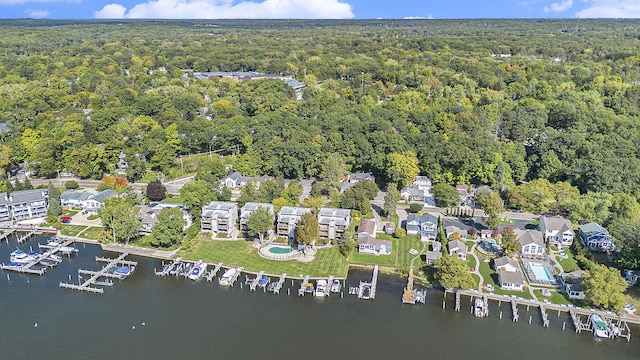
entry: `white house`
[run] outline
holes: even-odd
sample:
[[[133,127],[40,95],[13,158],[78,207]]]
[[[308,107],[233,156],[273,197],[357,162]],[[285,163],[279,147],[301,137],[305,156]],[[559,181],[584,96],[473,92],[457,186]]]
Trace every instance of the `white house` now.
[[[290,240],[295,238],[295,230],[299,221],[304,214],[311,212],[311,208],[295,207],[285,206],[278,212],[277,221],[277,225],[276,232],[278,236],[284,237],[288,237]]]
[[[238,212],[237,203],[233,202],[222,202],[214,201],[202,207],[201,224],[201,231],[206,232],[210,232],[214,234],[219,233],[231,233],[235,228],[236,221],[238,216]]]
[[[500,270],[510,272],[516,272],[520,271],[520,268],[516,260],[512,258],[505,256],[497,258],[493,259],[494,265],[494,269],[496,272]]]
[[[262,181],[269,180],[273,178],[265,175],[258,177],[245,176],[240,173],[236,171],[224,177],[220,181],[222,186],[229,188],[233,188],[237,189],[246,186],[250,181],[254,181],[256,188],[259,188]]]
[[[574,234],[571,222],[567,219],[560,217],[551,217],[543,216],[539,218],[538,229],[543,233],[545,238],[549,241],[549,243],[557,246],[561,249],[564,247],[568,247],[572,245],[574,238]]]
[[[13,192],[8,195],[8,201],[10,205],[11,217],[15,220],[38,217],[44,217],[47,215],[48,207],[48,193],[46,189],[37,189],[33,190],[25,190]]]
[[[83,207],[86,201],[93,197],[95,195],[88,192],[80,191],[76,191],[73,189],[68,189],[62,193],[60,197],[61,206],[67,208],[76,208]]]
[[[502,289],[509,290],[517,290],[521,291],[524,287],[524,280],[523,276],[521,272],[512,272],[504,270],[498,270],[498,277],[499,285]]]
[[[240,231],[244,232],[248,231],[247,223],[248,219],[253,212],[261,208],[267,209],[268,212],[275,215],[274,207],[273,204],[266,203],[262,203],[248,202],[240,209],[239,226]]]
[[[452,240],[454,241],[449,241],[447,245],[448,249],[449,255],[454,255],[458,257],[458,258],[462,260],[466,260],[467,256],[467,247],[465,243],[461,241],[457,240]]]
[[[7,193],[0,193],[0,221],[10,220],[11,216],[9,198]]]
[[[584,271],[580,270],[578,270],[568,273],[563,273],[560,277],[560,284],[562,289],[566,292],[569,299],[574,300],[583,300],[585,297],[585,293],[582,289],[581,285],[583,280]]]
[[[108,188],[107,190],[104,190],[84,201],[82,206],[85,212],[89,214],[97,214],[99,209],[104,205],[105,200],[114,196],[117,196],[117,192]]]
[[[444,228],[445,234],[448,240],[449,239],[450,239],[452,235],[456,233],[460,235],[460,236],[463,240],[467,238],[468,234],[467,230],[460,229],[459,227],[455,226],[451,225],[453,226],[448,226]]]
[[[161,211],[165,209],[170,208],[177,207],[181,209],[183,219],[185,220],[185,225],[182,230],[186,230],[192,224],[192,220],[188,212],[183,209],[183,205],[179,204],[167,204],[157,203],[150,206],[140,205],[140,216],[139,216],[142,226],[139,232],[142,235],[150,234],[154,227],[158,222],[158,217]]]
[[[378,239],[374,237],[370,236],[358,237],[358,251],[361,253],[366,253],[378,255],[389,255],[392,250],[392,242],[387,240]]]
[[[400,193],[402,198],[406,201],[418,201],[423,202],[427,198],[431,197],[432,195],[430,191],[432,186],[431,179],[425,176],[417,176],[416,180],[408,187],[401,189]]]
[[[545,254],[546,250],[545,246],[542,232],[535,230],[524,230],[516,229],[515,234],[520,244],[521,249],[520,253],[524,255],[535,256],[541,256]]]
[[[408,235],[420,234],[421,241],[434,241],[437,237],[437,225],[438,221],[436,216],[430,214],[426,214],[419,216],[416,214],[412,214],[407,217],[406,224],[406,231]]]

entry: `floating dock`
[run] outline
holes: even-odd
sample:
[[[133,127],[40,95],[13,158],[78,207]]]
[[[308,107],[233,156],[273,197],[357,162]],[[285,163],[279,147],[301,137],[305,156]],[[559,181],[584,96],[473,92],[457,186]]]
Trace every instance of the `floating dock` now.
[[[378,265],[375,265],[372,276],[372,281],[370,282],[361,281],[358,288],[357,294],[359,299],[370,300],[376,299],[375,298],[377,283],[378,272],[379,268]]]
[[[280,291],[286,280],[286,273],[283,273],[278,280],[273,289],[273,293],[275,294],[279,294]]]
[[[411,267],[409,271],[407,286],[404,289],[402,298],[402,302],[405,303],[410,304],[414,304],[416,303],[415,298],[415,291],[413,288],[413,267]]]
[[[257,276],[254,279],[250,279],[250,283],[249,283],[251,292],[252,291],[256,291],[257,288],[260,280],[264,274],[266,272],[264,271],[260,271]]]
[[[233,287],[238,278],[240,277],[242,270],[244,270],[244,268],[242,267],[238,267],[236,270],[235,274],[229,279],[229,286]]]
[[[91,277],[79,285],[60,282],[58,287],[76,290],[102,294],[105,289],[92,286],[93,285],[104,285],[110,281],[105,280],[101,281],[97,280],[102,277],[107,278],[115,278],[122,279],[122,276],[113,273],[113,269],[119,264],[123,266],[136,266],[137,262],[125,260],[125,257],[129,255],[128,253],[122,253],[119,257],[114,259],[99,257],[96,256],[96,261],[101,262],[108,262],[100,271],[91,271],[82,269],[78,269],[78,274],[90,275]]]

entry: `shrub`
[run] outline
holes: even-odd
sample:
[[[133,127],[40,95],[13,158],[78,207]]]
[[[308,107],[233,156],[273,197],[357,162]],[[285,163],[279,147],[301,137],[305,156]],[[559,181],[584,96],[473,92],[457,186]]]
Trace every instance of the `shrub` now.
[[[397,238],[402,238],[406,236],[406,232],[405,229],[401,228],[397,228],[395,231],[394,236]]]
[[[79,184],[74,180],[69,180],[64,183],[64,187],[67,189],[75,189],[79,188]]]
[[[419,203],[411,203],[409,207],[409,212],[413,213],[417,213],[423,210],[423,204]]]

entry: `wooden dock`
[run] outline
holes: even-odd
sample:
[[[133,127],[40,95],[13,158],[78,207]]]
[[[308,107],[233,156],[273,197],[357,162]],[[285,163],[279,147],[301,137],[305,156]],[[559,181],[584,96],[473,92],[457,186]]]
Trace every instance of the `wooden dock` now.
[[[92,276],[79,285],[60,282],[58,287],[76,290],[102,294],[105,289],[92,286],[93,285],[102,285],[106,282],[97,280],[102,277],[107,278],[121,278],[120,276],[112,273],[113,268],[117,266],[118,264],[132,266],[136,266],[137,262],[125,260],[125,258],[129,253],[124,253],[114,259],[96,257],[96,261],[101,262],[108,262],[100,271],[91,271],[82,269],[78,269],[78,274],[84,274]],[[79,280],[80,282],[80,275]]]
[[[207,272],[206,278],[208,282],[212,282],[215,277],[220,270],[223,264],[221,261],[220,263],[216,264],[214,268],[208,273]]]
[[[12,234],[16,232],[16,229],[11,229],[1,234],[0,235],[0,242],[5,241],[3,240],[8,240],[8,237]]]
[[[377,284],[378,273],[379,267],[375,264],[372,276],[372,281],[370,282],[361,281],[358,288],[357,294],[359,299],[369,300],[370,298],[371,300],[375,299],[375,296]],[[368,295],[366,291],[367,287],[369,290]]]
[[[257,288],[260,280],[264,274],[266,272],[264,271],[260,271],[256,277],[252,279],[251,280],[249,286],[250,284],[250,290],[252,291],[256,291]]]
[[[413,288],[413,281],[414,283],[413,274],[413,267],[411,267],[409,271],[407,286],[404,289],[402,300],[403,303],[411,304],[415,304],[415,291]]]
[[[285,273],[283,273],[278,280],[278,281],[276,284],[274,289],[273,290],[274,294],[279,294],[280,291],[286,279],[287,274]]]
[[[579,333],[584,330],[594,332],[588,318],[592,314],[596,314],[603,318],[609,324],[615,324],[620,330],[619,336],[630,340],[631,334],[628,323],[639,324],[640,321],[631,318],[627,318],[609,312],[590,309],[584,309],[568,305],[562,305],[525,299],[519,297],[486,293],[482,293],[475,290],[445,290],[444,297],[449,292],[454,292],[456,295],[456,311],[460,311],[460,296],[469,296],[473,302],[473,298],[482,296],[485,301],[491,300],[497,301],[499,307],[502,302],[510,303],[513,317],[513,321],[518,321],[519,315],[517,306],[527,306],[527,311],[532,307],[538,307],[541,315],[541,322],[543,326],[548,327],[550,322],[548,316],[547,311],[556,311],[559,317],[562,311],[569,314],[572,323],[574,327],[575,331]],[[588,321],[582,322],[581,316],[586,316]]]
[[[37,232],[37,230],[35,228],[34,230],[30,230],[30,231],[23,235],[18,236],[17,241],[19,242],[17,243],[22,243],[26,241],[36,234]],[[15,230],[18,231],[20,230]]]
[[[300,296],[304,296],[306,291],[307,285],[308,281],[309,283],[310,276],[308,275],[306,275],[302,281],[299,289],[298,290],[298,295]]]

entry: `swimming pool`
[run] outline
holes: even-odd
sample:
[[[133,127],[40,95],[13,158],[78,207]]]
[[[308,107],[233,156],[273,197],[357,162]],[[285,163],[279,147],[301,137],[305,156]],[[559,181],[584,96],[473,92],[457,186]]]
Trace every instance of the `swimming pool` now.
[[[269,250],[269,252],[276,254],[286,254],[291,252],[292,251],[290,247],[270,247]]]
[[[554,281],[552,277],[549,273],[545,266],[543,264],[535,262],[528,262],[528,264],[535,278],[535,280],[540,281]]]

